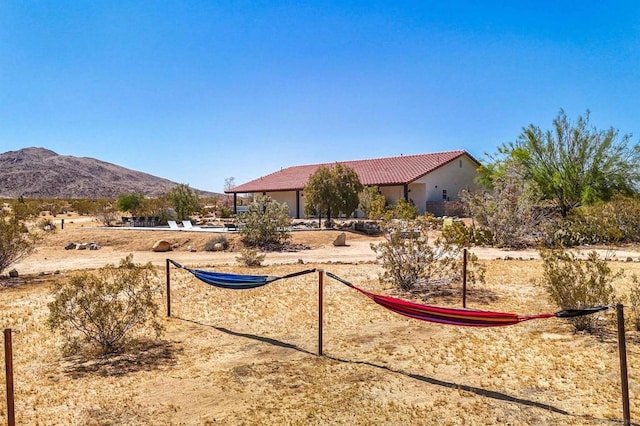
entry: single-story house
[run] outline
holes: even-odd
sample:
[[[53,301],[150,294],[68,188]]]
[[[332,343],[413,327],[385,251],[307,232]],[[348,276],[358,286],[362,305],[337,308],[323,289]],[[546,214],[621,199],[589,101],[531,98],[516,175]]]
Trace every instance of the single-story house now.
[[[476,179],[480,163],[464,150],[452,151],[363,160],[338,162],[354,170],[364,186],[377,186],[390,205],[402,198],[413,203],[422,215],[428,211],[442,216],[447,203],[458,201],[460,191],[464,189],[474,190],[479,188]],[[289,206],[289,215],[294,218],[304,218],[304,195],[303,190],[309,177],[321,166],[330,167],[334,164],[316,164],[289,167],[237,186],[224,192],[234,195],[234,212],[238,211],[237,194],[263,194]]]

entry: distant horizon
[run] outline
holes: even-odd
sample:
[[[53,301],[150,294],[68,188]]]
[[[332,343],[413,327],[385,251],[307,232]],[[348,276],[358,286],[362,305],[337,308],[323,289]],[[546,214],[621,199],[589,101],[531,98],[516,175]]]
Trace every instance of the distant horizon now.
[[[548,131],[562,108],[572,122],[590,110],[590,124],[599,130],[618,129],[621,135],[638,133],[640,108],[640,2],[585,3],[538,1],[513,4],[494,1],[418,2],[311,2],[225,3],[194,0],[187,3],[127,2],[52,3],[8,0],[0,5],[0,122],[0,152],[16,151],[26,147],[42,147],[63,155],[94,158],[210,192],[223,193],[225,179],[233,178],[238,185],[287,167],[463,149],[480,162],[504,143],[513,142],[529,124]]]

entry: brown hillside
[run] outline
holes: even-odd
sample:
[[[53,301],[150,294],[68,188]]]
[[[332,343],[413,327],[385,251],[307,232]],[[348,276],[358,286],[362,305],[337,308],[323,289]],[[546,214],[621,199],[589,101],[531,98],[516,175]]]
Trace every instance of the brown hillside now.
[[[0,198],[13,198],[21,196],[33,198],[82,198],[115,197],[123,193],[136,192],[152,197],[162,195],[178,183],[169,180],[129,169],[92,158],[59,155],[51,150],[41,148],[31,147],[15,151],[11,151],[0,154]],[[218,194],[197,190],[202,195],[213,196]]]

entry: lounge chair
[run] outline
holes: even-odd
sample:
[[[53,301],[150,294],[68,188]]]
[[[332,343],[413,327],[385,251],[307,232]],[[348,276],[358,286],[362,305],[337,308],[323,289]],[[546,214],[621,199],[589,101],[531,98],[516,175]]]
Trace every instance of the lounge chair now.
[[[174,230],[178,230],[180,229],[177,224],[176,221],[170,220],[167,221],[170,229]]]
[[[190,220],[183,220],[182,222],[184,230],[185,229],[192,229],[194,228]]]

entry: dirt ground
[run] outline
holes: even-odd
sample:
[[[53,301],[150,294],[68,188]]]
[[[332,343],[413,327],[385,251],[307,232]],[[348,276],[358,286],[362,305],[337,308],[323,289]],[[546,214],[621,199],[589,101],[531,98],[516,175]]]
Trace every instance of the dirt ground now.
[[[239,252],[206,252],[203,245],[216,234],[180,231],[135,231],[98,228],[96,223],[81,218],[66,221],[65,229],[48,236],[34,253],[14,266],[21,276],[18,281],[0,280],[0,325],[17,331],[13,339],[17,423],[33,425],[362,425],[620,425],[622,407],[614,312],[601,315],[605,331],[599,336],[574,333],[568,321],[555,318],[496,328],[464,328],[427,323],[396,315],[339,282],[324,276],[322,311],[319,307],[319,274],[315,272],[248,291],[229,291],[208,286],[184,271],[172,268],[171,317],[162,319],[165,331],[161,341],[145,344],[138,352],[96,359],[61,355],[60,337],[45,326],[51,288],[79,269],[91,269],[117,262],[131,252],[135,262],[153,262],[163,279],[166,257],[187,265],[228,272],[282,275],[310,268],[323,269],[372,292],[396,294],[377,280],[381,270],[369,245],[380,239],[349,233],[346,247],[333,247],[337,231],[294,231],[293,242],[310,248],[290,253],[266,253],[265,266],[256,270],[238,266],[235,259]],[[530,282],[542,274],[536,253],[473,249],[487,269],[486,284],[470,287],[467,300],[470,308],[529,314],[555,311],[541,288]],[[640,382],[636,373],[640,358],[638,334],[629,330],[628,350],[632,419],[640,419]],[[625,278],[615,285],[620,298],[628,295],[631,273],[640,274],[637,250],[618,250],[612,267],[625,269]],[[460,307],[460,286],[451,288],[426,302],[442,306]],[[64,250],[68,242],[98,242],[100,250]],[[160,238],[169,241],[175,248],[169,253],[152,253],[150,247]],[[0,403],[4,401],[4,375],[0,374]],[[0,424],[6,423],[6,407],[0,404]],[[226,234],[233,247],[237,235]],[[161,306],[168,300],[163,290]]]
[[[99,268],[109,263],[116,264],[127,254],[132,253],[136,263],[150,263],[162,267],[168,257],[182,264],[194,266],[215,266],[236,264],[236,258],[239,254],[238,234],[231,232],[200,232],[160,230],[138,230],[103,227],[89,217],[72,217],[65,220],[64,228],[48,234],[32,255],[11,266],[21,274],[49,274],[59,271]],[[308,249],[286,252],[266,252],[264,265],[303,263],[342,263],[375,262],[376,256],[370,245],[380,242],[382,238],[347,232],[347,245],[337,247],[332,244],[341,231],[292,231],[291,244],[296,245],[305,245]],[[481,259],[538,259],[538,253],[533,249],[517,251],[483,247],[476,247],[471,251]],[[613,256],[619,260],[640,260],[640,250],[636,246],[612,250],[607,248],[588,248],[584,251],[595,249],[603,256]],[[204,251],[205,244],[211,239],[221,235],[225,236],[230,243],[230,249],[222,252]],[[98,250],[64,250],[67,243],[88,243],[96,242],[102,247]],[[172,251],[163,253],[152,252],[151,248],[155,242],[160,240],[168,241],[173,247]]]

